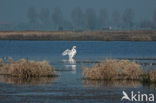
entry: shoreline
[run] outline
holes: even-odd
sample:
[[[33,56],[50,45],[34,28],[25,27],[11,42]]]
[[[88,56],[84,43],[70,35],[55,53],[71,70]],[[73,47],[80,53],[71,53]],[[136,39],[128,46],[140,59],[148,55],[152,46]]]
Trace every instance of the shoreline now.
[[[146,30],[132,31],[126,30],[128,31],[110,31],[98,30],[96,31],[83,31],[79,32],[73,31],[0,31],[0,40],[42,40],[59,41],[156,41],[156,30]]]

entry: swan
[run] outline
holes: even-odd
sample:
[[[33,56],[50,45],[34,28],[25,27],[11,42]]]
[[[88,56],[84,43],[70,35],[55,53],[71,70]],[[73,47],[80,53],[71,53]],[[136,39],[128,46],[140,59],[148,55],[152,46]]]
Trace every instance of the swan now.
[[[70,50],[69,49],[65,50],[62,54],[64,56],[68,55],[69,56],[69,60],[73,60],[73,59],[77,53],[76,48],[76,46],[72,46],[74,47]]]

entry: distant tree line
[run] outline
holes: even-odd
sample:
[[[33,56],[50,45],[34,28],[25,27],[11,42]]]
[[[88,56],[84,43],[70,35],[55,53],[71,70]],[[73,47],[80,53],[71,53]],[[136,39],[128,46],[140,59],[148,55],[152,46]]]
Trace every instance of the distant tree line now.
[[[149,19],[142,20],[138,21],[139,22],[134,21],[135,15],[135,13],[133,9],[131,8],[126,8],[123,13],[122,13],[117,10],[113,11],[110,15],[106,8],[104,8],[100,9],[97,13],[93,8],[88,8],[84,11],[79,7],[77,7],[73,8],[71,12],[70,18],[69,20],[65,19],[65,17],[61,9],[62,8],[56,7],[53,11],[52,13],[49,9],[50,8],[41,8],[39,12],[33,7],[29,7],[31,8],[28,8],[27,13],[28,23],[24,23],[16,24],[15,30],[16,29],[36,30],[73,30],[77,31],[86,30],[107,30],[106,26],[107,27],[111,27],[114,30],[135,30],[140,29],[145,30],[156,30],[156,9],[153,13],[153,16],[151,20]],[[9,29],[9,26],[3,25],[4,27],[8,27]],[[0,28],[1,30],[1,25]]]

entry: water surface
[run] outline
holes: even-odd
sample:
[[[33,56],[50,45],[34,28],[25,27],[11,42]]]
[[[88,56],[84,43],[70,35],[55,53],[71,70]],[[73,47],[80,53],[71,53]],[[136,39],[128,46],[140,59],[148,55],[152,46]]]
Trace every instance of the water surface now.
[[[0,58],[12,56],[16,60],[23,58],[30,60],[48,60],[51,64],[57,71],[60,76],[55,78],[43,78],[23,80],[15,78],[11,78],[0,76],[0,103],[49,103],[55,102],[56,103],[121,103],[122,91],[124,90],[129,93],[131,91],[140,91],[144,93],[155,93],[155,85],[144,85],[138,82],[130,81],[119,81],[115,82],[97,81],[88,81],[82,79],[82,72],[84,66],[90,66],[94,65],[97,61],[99,62],[106,59],[113,58],[156,58],[156,42],[126,42],[114,41],[110,42],[98,41],[7,41],[3,40],[5,41],[0,41]],[[60,54],[66,49],[71,49],[73,45],[77,45],[77,55],[74,62],[69,62],[68,57],[64,57]],[[145,60],[142,62],[156,62],[156,60]],[[149,67],[145,69],[150,69]]]

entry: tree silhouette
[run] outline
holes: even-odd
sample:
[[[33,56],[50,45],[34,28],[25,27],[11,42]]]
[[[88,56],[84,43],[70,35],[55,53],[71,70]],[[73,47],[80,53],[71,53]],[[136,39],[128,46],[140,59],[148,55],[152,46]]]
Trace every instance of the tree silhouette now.
[[[52,15],[52,19],[55,25],[55,26],[57,29],[62,28],[64,19],[63,16],[63,14],[60,8],[56,7],[58,8],[55,8],[53,14]]]
[[[106,9],[104,7],[102,10],[101,8],[99,14],[98,23],[100,28],[106,26],[108,23],[108,13]]]
[[[127,8],[127,10],[126,8],[123,14],[123,21],[125,25],[129,28],[130,27],[132,27],[133,23],[134,15],[135,15],[133,10],[131,8]]]
[[[85,23],[88,29],[89,28],[91,30],[95,29],[96,25],[96,14],[93,8],[89,8],[86,10],[85,19]]]
[[[153,13],[153,19],[154,29],[156,29],[156,8]]]
[[[27,16],[29,20],[29,24],[30,22],[33,26],[36,22],[37,23],[38,14],[37,13],[36,9],[33,7],[29,7],[31,8],[28,8]]]
[[[50,12],[48,8],[42,8],[40,12],[40,13],[39,17],[42,23],[44,24],[48,24],[49,20]]]
[[[153,25],[151,21],[147,19],[146,20],[142,20],[139,25],[141,27],[139,28],[146,29],[152,29],[153,27]]]
[[[119,27],[121,21],[121,17],[119,11],[115,10],[114,12],[113,10],[112,17],[112,22],[115,27]]]
[[[77,7],[73,9],[71,15],[72,23],[75,29],[80,29],[81,26],[82,28],[83,22],[83,17],[84,19],[83,15],[84,16],[82,11],[80,7]]]

